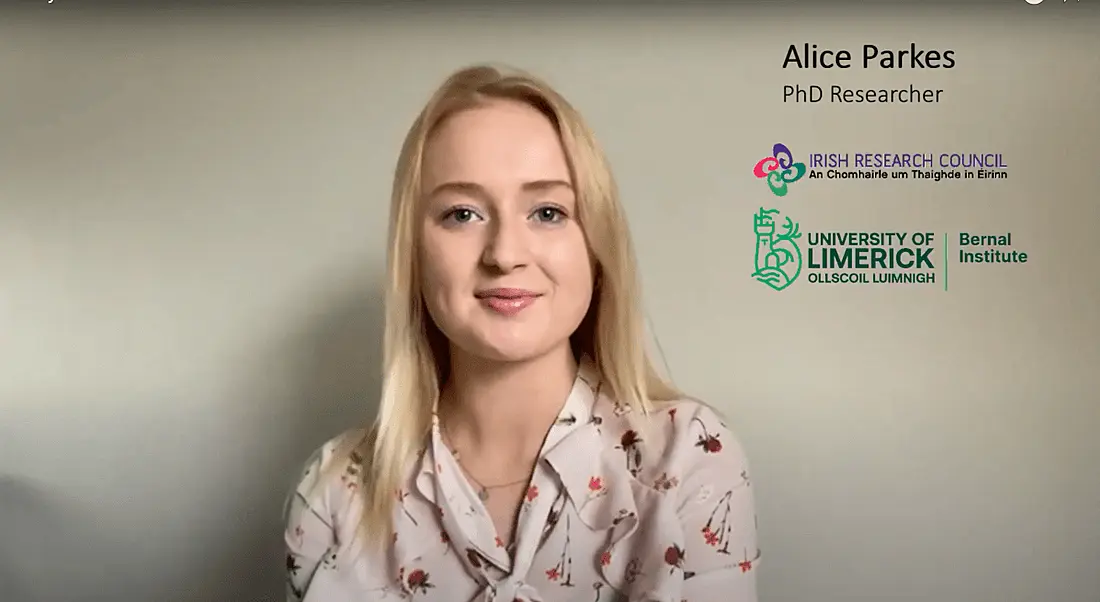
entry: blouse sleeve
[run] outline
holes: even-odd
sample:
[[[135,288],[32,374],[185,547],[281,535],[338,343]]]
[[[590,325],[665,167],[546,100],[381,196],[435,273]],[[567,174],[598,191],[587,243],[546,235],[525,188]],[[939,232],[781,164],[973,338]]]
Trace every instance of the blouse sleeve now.
[[[676,454],[681,462],[678,507],[678,515],[684,534],[684,549],[679,551],[684,580],[682,597],[685,602],[757,602],[756,569],[760,554],[757,538],[756,513],[747,460],[740,444],[715,411],[701,404],[686,416],[677,416]]]
[[[285,501],[284,514],[286,553],[286,602],[301,602],[317,569],[334,548],[337,540],[331,501],[327,488],[318,487],[323,467],[330,454],[329,444],[315,451],[306,463],[300,477]]]

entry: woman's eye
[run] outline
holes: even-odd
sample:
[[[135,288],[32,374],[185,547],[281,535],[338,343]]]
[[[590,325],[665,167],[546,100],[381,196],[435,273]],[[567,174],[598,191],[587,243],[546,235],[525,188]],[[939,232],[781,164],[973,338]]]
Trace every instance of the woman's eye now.
[[[466,208],[456,208],[444,216],[444,221],[448,221],[461,224],[467,223],[473,221],[477,218],[477,214],[473,210]]]
[[[565,214],[561,210],[554,207],[542,207],[535,211],[535,217],[540,221],[550,223],[559,221],[565,217]]]

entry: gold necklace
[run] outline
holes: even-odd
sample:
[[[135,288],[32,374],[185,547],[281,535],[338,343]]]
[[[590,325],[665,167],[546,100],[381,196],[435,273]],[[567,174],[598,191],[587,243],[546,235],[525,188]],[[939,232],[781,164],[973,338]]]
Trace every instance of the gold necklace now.
[[[487,502],[490,496],[490,490],[509,487],[525,483],[529,481],[529,477],[501,484],[487,485],[484,484],[470,473],[470,472],[461,461],[460,456],[457,452],[452,452],[460,467],[463,471],[474,483],[477,487],[477,496],[483,502]]]
[[[490,491],[494,489],[499,489],[513,486],[525,483],[530,480],[530,476],[510,482],[500,484],[488,485],[484,484],[472,474],[462,461],[460,452],[454,448],[453,444],[447,442],[451,439],[445,428],[441,426],[441,434],[449,450],[463,472],[476,486],[476,493],[479,499],[483,502],[487,502],[490,496]]]

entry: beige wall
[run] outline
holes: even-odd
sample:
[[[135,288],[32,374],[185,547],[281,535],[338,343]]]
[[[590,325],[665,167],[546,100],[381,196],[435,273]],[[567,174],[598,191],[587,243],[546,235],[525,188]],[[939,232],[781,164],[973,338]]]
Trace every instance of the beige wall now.
[[[1100,598],[1100,472],[1100,285],[1092,240],[1100,221],[1095,184],[1100,135],[1100,14],[1085,4],[1006,2],[998,5],[872,13],[822,7],[818,13],[627,11],[586,20],[574,13],[465,17],[353,11],[78,13],[64,3],[3,12],[0,21],[0,540],[0,576],[5,600],[275,601],[280,595],[279,507],[294,468],[319,441],[370,412],[376,389],[380,278],[389,180],[400,137],[432,87],[452,68],[485,58],[522,65],[554,81],[592,121],[616,168],[637,239],[651,317],[676,382],[729,412],[755,463],[764,563],[761,567],[762,601],[1095,602]],[[1031,260],[1023,266],[950,266],[950,287],[797,285],[778,293],[752,280],[752,211],[771,204],[797,215],[804,230],[1009,231]],[[779,201],[749,171],[776,141],[796,151],[1001,151],[1010,165],[1008,181],[801,181]],[[779,67],[786,45],[804,41],[858,48],[860,44],[953,46],[959,66],[938,72],[784,72]],[[783,105],[780,87],[793,83],[943,88],[940,105]]]

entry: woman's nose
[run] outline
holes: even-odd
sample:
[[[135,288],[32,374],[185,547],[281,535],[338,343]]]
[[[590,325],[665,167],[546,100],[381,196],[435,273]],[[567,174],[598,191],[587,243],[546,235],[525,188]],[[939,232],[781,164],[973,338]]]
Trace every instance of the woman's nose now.
[[[503,272],[509,272],[527,264],[529,253],[528,231],[526,221],[498,219],[493,224],[489,231],[482,257],[482,261],[485,265],[498,269]]]

